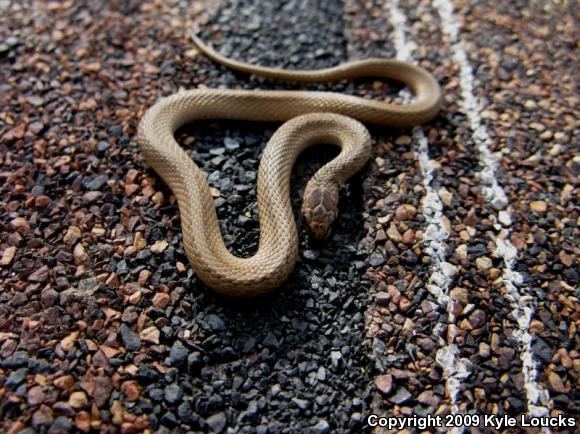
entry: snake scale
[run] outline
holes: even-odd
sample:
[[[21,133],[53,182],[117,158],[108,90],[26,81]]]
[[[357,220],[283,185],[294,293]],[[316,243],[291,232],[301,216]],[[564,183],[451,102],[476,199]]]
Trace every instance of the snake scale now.
[[[418,125],[435,117],[441,106],[441,92],[438,83],[427,71],[410,63],[391,59],[369,59],[349,62],[326,69],[307,71],[292,71],[251,65],[224,57],[193,34],[193,41],[200,51],[213,61],[238,71],[288,81],[318,83],[365,77],[378,77],[401,81],[413,91],[415,98],[411,104],[392,104],[333,92],[202,89],[182,91],[162,99],[146,111],[139,125],[137,139],[139,146],[147,161],[168,185],[177,198],[182,225],[185,252],[198,277],[207,285],[220,293],[235,297],[257,296],[271,291],[285,281],[293,269],[298,256],[298,236],[290,199],[290,174],[297,157],[304,149],[317,144],[331,144],[342,148],[337,157],[320,168],[306,185],[301,211],[311,232],[315,238],[325,238],[336,215],[339,187],[365,164],[370,155],[370,135],[361,122],[384,126],[403,127]],[[178,128],[193,121],[206,120],[285,121],[266,145],[259,167],[257,191],[260,221],[259,249],[252,257],[242,258],[232,255],[225,246],[205,173],[197,166],[175,140],[174,135]]]

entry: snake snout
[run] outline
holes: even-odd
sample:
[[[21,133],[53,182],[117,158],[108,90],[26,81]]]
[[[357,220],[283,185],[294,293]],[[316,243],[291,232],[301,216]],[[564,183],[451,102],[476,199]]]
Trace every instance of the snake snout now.
[[[337,215],[338,190],[319,185],[313,186],[308,185],[305,191],[303,202],[302,211],[308,227],[311,234],[316,240],[321,241],[325,240],[330,234],[333,223]]]

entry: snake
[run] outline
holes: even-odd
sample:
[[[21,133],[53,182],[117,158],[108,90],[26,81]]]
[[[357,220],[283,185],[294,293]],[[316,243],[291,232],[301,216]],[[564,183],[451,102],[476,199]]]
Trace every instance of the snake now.
[[[254,297],[269,293],[284,283],[292,272],[299,257],[299,237],[290,199],[290,176],[297,158],[306,148],[321,144],[334,145],[340,148],[338,155],[319,169],[305,185],[301,210],[308,230],[316,241],[329,237],[336,216],[340,187],[365,165],[371,154],[371,137],[364,123],[387,127],[410,127],[424,123],[434,118],[440,110],[442,95],[440,87],[434,77],[423,68],[406,61],[383,58],[371,58],[346,62],[333,67],[316,70],[290,70],[253,65],[226,57],[204,42],[193,31],[191,37],[199,52],[211,60],[231,69],[272,79],[304,83],[324,83],[373,77],[398,81],[410,88],[415,97],[411,103],[401,104],[375,100],[363,97],[327,91],[293,90],[254,90],[201,88],[184,90],[160,99],[144,113],[137,130],[137,143],[147,162],[169,187],[177,200],[186,255],[197,277],[207,286],[219,293],[234,298]],[[259,219],[259,239],[257,251],[250,257],[238,257],[230,252],[224,242],[207,176],[176,141],[175,131],[188,123],[205,120],[267,122],[283,122],[267,143],[259,164],[257,180],[257,195]]]

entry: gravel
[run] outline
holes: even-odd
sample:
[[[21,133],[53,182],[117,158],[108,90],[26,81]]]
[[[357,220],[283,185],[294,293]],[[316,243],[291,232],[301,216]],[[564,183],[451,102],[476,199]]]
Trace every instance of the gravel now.
[[[194,54],[186,31],[196,22],[206,38],[227,54],[260,64],[299,68],[318,68],[334,65],[346,58],[340,1],[319,2],[228,2],[199,9],[182,2],[160,4],[129,2],[93,6],[90,2],[51,4],[43,9],[11,6],[7,31],[19,40],[3,56],[3,114],[0,135],[11,150],[2,159],[3,201],[12,205],[3,219],[1,276],[9,288],[0,301],[3,334],[0,341],[3,428],[27,427],[42,432],[86,431],[92,425],[106,431],[138,432],[146,428],[153,432],[197,431],[234,432],[359,432],[372,399],[373,370],[364,338],[365,312],[370,281],[363,273],[368,256],[357,244],[362,234],[360,193],[362,176],[354,179],[344,191],[333,236],[325,245],[315,245],[302,233],[301,258],[287,284],[270,296],[246,302],[226,300],[202,286],[190,268],[183,249],[179,217],[173,196],[136,150],[135,129],[143,111],[160,96],[195,86],[297,88],[294,84],[275,83],[234,73]],[[261,151],[277,125],[207,122],[185,128],[177,136],[207,173],[210,184],[218,191],[215,202],[228,247],[241,256],[253,253],[258,242],[256,175]],[[293,175],[293,203],[298,211],[301,191],[314,170],[336,153],[325,148],[304,155]],[[308,87],[355,92],[351,84]]]
[[[513,336],[517,325],[501,279],[502,261],[493,255],[498,235],[507,227],[520,254],[515,265],[536,305],[530,328],[539,384],[550,392],[552,414],[578,414],[578,353],[577,189],[578,169],[573,15],[568,4],[463,3],[456,6],[476,80],[476,91],[486,107],[481,119],[492,136],[492,150],[499,153],[498,177],[510,200],[509,212],[484,198],[472,135],[460,106],[458,74],[436,10],[427,2],[398,2],[408,21],[408,38],[417,44],[413,56],[437,77],[445,92],[445,110],[424,129],[435,166],[432,187],[444,205],[447,261],[458,273],[449,290],[456,318],[453,325],[427,286],[432,258],[423,241],[427,228],[421,204],[425,194],[411,131],[373,128],[372,162],[342,190],[339,215],[329,242],[318,246],[301,230],[300,259],[288,282],[271,296],[249,301],[231,301],[213,293],[197,280],[184,255],[178,208],[170,191],[139,154],[134,140],[139,118],[159,97],[193,87],[297,89],[301,86],[234,73],[198,55],[187,34],[193,23],[222,54],[261,65],[300,69],[329,67],[347,59],[396,55],[388,2],[351,0],[297,1],[128,2],[11,2],[0,19],[0,179],[3,208],[0,234],[0,431],[13,432],[142,432],[362,432],[371,412],[390,415],[446,413],[451,403],[443,370],[435,356],[451,331],[469,374],[460,384],[456,402],[463,411],[517,415],[527,408],[519,345]],[[240,256],[253,254],[258,244],[256,177],[260,154],[277,124],[201,122],[179,131],[178,138],[208,175],[227,247]],[[305,87],[397,100],[401,88],[392,83],[358,81]],[[293,205],[297,211],[305,181],[337,151],[322,147],[303,156],[293,174]]]
[[[577,147],[577,127],[569,115],[574,112],[573,65],[578,60],[570,48],[574,26],[569,18],[559,21],[556,16],[569,16],[568,5],[551,5],[541,10],[539,5],[473,2],[455,6],[465,47],[474,70],[476,95],[483,103],[482,122],[491,135],[491,149],[499,154],[498,178],[511,201],[510,214],[488,203],[482,191],[479,159],[468,123],[459,105],[461,98],[457,66],[452,61],[451,43],[442,33],[442,24],[435,6],[422,2],[398,2],[409,29],[405,37],[416,44],[413,56],[436,76],[445,91],[445,107],[437,119],[422,129],[429,142],[429,156],[435,163],[432,187],[444,205],[444,224],[450,234],[445,243],[446,261],[458,270],[450,288],[456,319],[450,326],[447,312],[439,310],[436,298],[424,286],[429,276],[430,254],[417,239],[410,245],[404,242],[404,231],[423,231],[422,213],[397,223],[383,222],[384,234],[369,235],[368,243],[382,239],[386,249],[396,255],[372,273],[377,280],[376,309],[371,311],[370,335],[375,337],[375,353],[383,376],[403,367],[417,372],[417,376],[396,381],[410,391],[414,399],[395,409],[384,394],[376,396],[375,405],[388,413],[418,414],[449,409],[450,399],[446,386],[446,374],[434,356],[453,332],[458,350],[456,357],[466,363],[468,376],[459,383],[457,404],[461,411],[514,415],[528,411],[520,355],[522,349],[513,335],[518,326],[501,277],[504,265],[494,254],[497,238],[511,224],[510,240],[520,252],[515,270],[524,278],[518,286],[535,300],[536,310],[530,325],[533,356],[538,363],[538,384],[549,391],[551,414],[577,414],[578,400],[572,398],[566,385],[577,384],[578,336],[570,333],[577,318],[570,309],[578,306],[577,281],[575,270],[577,229],[573,228],[579,212],[570,195],[577,190],[577,158],[572,148]],[[398,192],[395,202],[372,195],[366,202],[376,201],[375,212],[396,217],[399,204],[419,204],[424,192],[414,164],[389,181],[386,188]],[[370,2],[366,4],[368,14],[389,21],[389,8]],[[412,138],[405,132],[393,142],[402,144],[397,155],[406,157]],[[365,46],[364,38],[354,38],[350,45],[352,51]],[[554,69],[563,80],[554,80]],[[573,271],[568,271],[562,260],[567,261]],[[556,390],[562,383],[564,393]],[[393,161],[381,154],[383,161]]]

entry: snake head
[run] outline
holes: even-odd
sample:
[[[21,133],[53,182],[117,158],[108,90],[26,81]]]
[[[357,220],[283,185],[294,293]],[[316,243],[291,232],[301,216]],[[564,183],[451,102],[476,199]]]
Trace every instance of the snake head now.
[[[325,240],[330,234],[332,224],[337,216],[338,190],[334,188],[323,185],[309,185],[306,187],[303,200],[302,211],[310,232],[313,237],[319,241]]]

